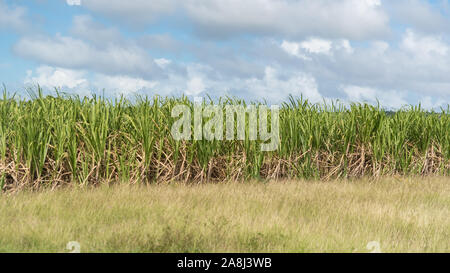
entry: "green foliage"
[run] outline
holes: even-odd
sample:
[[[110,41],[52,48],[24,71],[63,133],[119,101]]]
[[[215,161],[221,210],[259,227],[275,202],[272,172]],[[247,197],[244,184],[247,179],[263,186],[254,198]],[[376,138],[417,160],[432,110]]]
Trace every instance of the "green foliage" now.
[[[202,140],[175,141],[171,135],[171,127],[174,121],[170,113],[176,104],[185,104],[194,112],[194,104],[186,98],[138,97],[133,103],[123,98],[112,100],[97,97],[83,98],[57,93],[56,97],[45,96],[39,88],[37,93],[30,101],[8,96],[5,89],[0,104],[0,184],[4,190],[18,186],[30,186],[52,185],[76,182],[84,184],[94,184],[104,181],[127,181],[131,183],[176,180],[192,181],[235,180],[254,178],[329,178],[407,174],[426,175],[431,174],[450,175],[450,107],[439,112],[427,112],[419,107],[409,107],[394,113],[386,112],[379,107],[366,104],[352,104],[347,107],[341,104],[312,104],[302,98],[291,98],[280,106],[280,134],[281,140],[278,151],[262,152],[258,141],[250,141],[247,135],[245,140],[212,141]],[[246,101],[226,98],[219,101],[219,106],[234,105],[247,106]],[[213,103],[210,99],[203,101],[204,105]]]

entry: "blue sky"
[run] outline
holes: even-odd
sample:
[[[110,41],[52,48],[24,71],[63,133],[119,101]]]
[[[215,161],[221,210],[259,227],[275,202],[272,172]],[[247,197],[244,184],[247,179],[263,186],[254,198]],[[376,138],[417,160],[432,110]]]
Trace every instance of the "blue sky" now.
[[[450,104],[450,4],[448,0],[398,0],[394,1],[378,0],[160,0],[0,0],[0,80],[11,91],[20,91],[37,84],[48,90],[58,87],[67,92],[87,95],[100,92],[109,96],[143,94],[203,96],[207,94],[214,96],[232,95],[247,99],[266,100],[273,103],[281,102],[290,95],[306,97],[312,101],[334,100],[377,103],[387,108],[398,108],[404,105],[421,103],[426,108],[438,108]]]

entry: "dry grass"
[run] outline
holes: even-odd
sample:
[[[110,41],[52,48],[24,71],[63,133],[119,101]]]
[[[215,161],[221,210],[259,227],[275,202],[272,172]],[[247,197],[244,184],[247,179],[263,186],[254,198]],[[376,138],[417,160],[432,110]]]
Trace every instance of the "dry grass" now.
[[[210,184],[192,186],[177,184],[142,186],[119,185],[94,188],[67,188],[60,190],[34,193],[28,192],[0,196],[0,252],[68,252],[64,249],[69,241],[79,241],[82,252],[368,252],[366,246],[369,241],[380,241],[382,252],[450,252],[450,182],[449,178],[405,179],[388,178],[378,181],[358,180],[352,181],[312,182],[308,181],[232,183]]]

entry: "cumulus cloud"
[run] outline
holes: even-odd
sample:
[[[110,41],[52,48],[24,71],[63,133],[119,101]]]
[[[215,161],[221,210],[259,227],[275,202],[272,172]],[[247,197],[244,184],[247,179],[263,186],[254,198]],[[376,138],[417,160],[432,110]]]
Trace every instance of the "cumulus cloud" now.
[[[164,69],[165,68],[170,64],[172,63],[172,61],[164,58],[159,58],[154,60],[157,65]]]
[[[139,93],[166,95],[173,94],[180,92],[190,96],[203,96],[208,94],[213,96],[234,95],[243,98],[260,100],[265,99],[271,103],[278,103],[287,99],[289,95],[302,96],[314,103],[323,101],[323,96],[319,93],[317,83],[311,75],[295,72],[287,72],[271,67],[266,67],[263,78],[249,78],[244,80],[234,79],[228,79],[227,81],[215,80],[207,77],[209,67],[197,64],[187,66],[188,74],[176,74],[170,75],[168,81],[150,81],[142,78],[123,75],[110,76],[99,73],[92,73],[89,78],[87,71],[76,70],[47,66],[40,66],[34,71],[28,71],[24,83],[28,85],[34,85],[39,84],[47,89],[60,88],[64,91],[75,92],[84,96],[88,95],[92,92],[104,90],[107,95],[113,96],[122,94],[128,96]]]
[[[27,75],[25,83],[40,82],[44,86],[64,86],[70,89],[103,90],[112,94],[153,93],[169,95],[182,93],[193,96],[208,94],[215,96],[232,95],[252,99],[265,99],[271,102],[284,101],[289,94],[302,95],[314,102],[338,98],[353,101],[381,102],[384,106],[393,108],[422,101],[424,106],[433,108],[450,101],[450,65],[449,38],[433,6],[427,4],[429,13],[422,23],[418,19],[406,28],[398,27],[391,31],[392,15],[398,13],[391,2],[375,0],[257,0],[239,1],[235,0],[135,1],[120,1],[84,0],[81,7],[94,11],[87,15],[75,15],[68,33],[52,35],[22,35],[13,47],[13,52],[24,59],[36,61],[40,67]],[[150,32],[137,32],[133,35],[124,35],[122,20],[139,27],[154,26]],[[411,0],[411,6],[404,6],[414,14],[414,7],[420,7],[417,1]],[[97,21],[95,13],[110,16],[110,20]],[[426,31],[425,20],[436,20],[427,27],[436,31]],[[177,25],[176,15],[184,24]],[[164,20],[172,22],[167,29]],[[405,22],[399,14],[396,19]],[[214,39],[232,38],[226,41]],[[170,30],[176,26],[177,32]]]
[[[422,94],[439,98],[450,101],[450,80],[447,76],[450,72],[450,55],[448,50],[449,44],[442,35],[425,35],[410,29],[404,32],[400,37],[398,44],[391,44],[386,41],[372,41],[362,46],[353,46],[351,42],[333,42],[329,54],[311,54],[301,48],[302,41],[296,42],[283,42],[279,44],[281,49],[288,56],[293,56],[283,61],[284,69],[301,70],[311,73],[320,84],[323,94],[329,96],[338,96],[340,85],[367,86],[382,90],[395,90],[409,93],[404,99],[412,103],[417,103]],[[380,93],[380,95],[389,97],[389,93]],[[282,60],[279,56],[275,58]]]
[[[318,85],[314,77],[306,73],[291,71],[286,71],[281,68],[266,66],[262,78],[252,77],[242,79],[236,78],[216,79],[207,76],[211,73],[209,67],[197,64],[187,67],[188,73],[185,78],[177,82],[181,85],[172,87],[173,90],[182,90],[189,95],[203,95],[208,94],[216,96],[230,95],[253,100],[260,100],[264,99],[272,103],[279,103],[287,99],[289,95],[299,96],[303,96],[313,102],[320,102],[323,98],[318,89]],[[184,90],[183,81],[188,83]]]
[[[76,15],[73,19],[73,24],[71,29],[71,33],[76,37],[93,43],[100,46],[106,43],[110,44],[113,43],[120,43],[121,40],[123,40],[122,36],[119,30],[115,28],[105,26],[99,23],[95,22],[91,16],[87,15]]]
[[[378,102],[383,106],[389,108],[398,109],[409,104],[405,98],[406,93],[393,90],[389,90],[385,91],[370,87],[366,87],[349,85],[350,86],[341,86],[342,90],[347,94],[348,101],[353,102],[365,102],[369,103],[374,104]]]
[[[100,75],[96,75],[92,85],[96,87],[96,89],[104,89],[110,94],[118,94],[129,95],[133,93],[136,93],[140,91],[148,91],[152,89],[156,86],[157,82],[148,81],[141,78],[132,77],[126,76],[113,76],[98,74]]]
[[[183,45],[178,41],[168,34],[152,34],[150,35],[144,35],[138,39],[138,43],[143,47],[147,48],[151,50],[156,51],[168,52],[172,53],[179,50],[183,49]]]
[[[370,37],[377,37],[385,35],[389,32],[388,27],[388,17],[380,7],[381,3],[377,1],[345,0],[340,1],[328,0],[306,0],[292,1],[284,0],[280,1],[260,0],[243,1],[235,0],[224,1],[220,0],[205,1],[199,0],[186,1],[186,10],[191,19],[196,22],[201,31],[209,35],[232,35],[236,33],[250,33],[288,36],[293,37],[302,37],[312,35],[334,38],[345,37],[356,39],[362,39]]]
[[[330,0],[274,0],[187,0],[183,1],[169,0],[159,0],[149,1],[139,0],[133,1],[111,0],[85,0],[82,5],[93,11],[104,14],[118,20],[124,20],[133,25],[146,26],[163,17],[178,15],[191,21],[195,27],[195,31],[205,37],[223,38],[242,34],[281,35],[293,37],[302,37],[312,35],[335,38],[345,37],[355,39],[363,39],[384,36],[389,32],[389,18],[382,8],[380,0],[344,0],[340,1]]]
[[[66,3],[71,6],[80,6],[81,4],[81,0],[66,0]]]
[[[310,60],[313,59],[309,56],[316,54],[322,54],[330,56],[334,54],[335,51],[344,51],[349,54],[353,53],[353,49],[349,41],[345,39],[336,40],[334,41],[317,38],[310,38],[300,42],[293,42],[284,40],[280,46],[284,51],[290,55],[306,60]]]
[[[22,37],[13,47],[14,53],[24,58],[31,59],[50,66],[61,67],[69,69],[88,69],[98,73],[110,75],[128,75],[134,77],[154,78],[164,76],[161,64],[156,63],[147,50],[136,41],[124,38],[121,32],[116,27],[108,27],[93,20],[92,16],[84,15],[75,15],[73,19],[72,27],[70,29],[71,36],[67,35],[56,34],[54,37],[42,35],[27,35]]]
[[[28,69],[24,84],[34,86],[38,84],[42,87],[49,89],[57,88],[63,91],[72,91],[82,95],[89,95],[95,91],[105,90],[110,95],[117,95],[122,94],[127,95],[144,90],[150,90],[157,84],[154,82],[145,80],[141,78],[125,76],[125,75],[112,76],[96,73],[90,78],[87,72],[83,70],[76,70],[47,66],[40,66],[34,71]]]
[[[450,93],[450,82],[448,75],[450,68],[448,64],[450,59],[446,50],[447,45],[441,36],[422,35],[411,30],[406,30],[398,46],[394,47],[385,41],[374,41],[363,47],[354,47],[351,42],[345,39],[330,40],[319,38],[309,38],[298,41],[282,41],[273,48],[271,40],[261,40],[243,45],[239,55],[233,50],[204,44],[196,50],[191,50],[200,62],[175,62],[180,70],[172,70],[174,61],[166,58],[149,59],[163,72],[160,76],[139,75],[134,69],[127,70],[127,64],[134,58],[124,58],[116,63],[112,62],[107,56],[113,52],[102,51],[108,61],[98,67],[103,60],[97,56],[84,53],[84,46],[86,52],[91,52],[96,47],[80,40],[78,45],[75,38],[59,37],[55,41],[67,39],[60,54],[57,46],[48,50],[53,59],[45,57],[45,62],[54,62],[54,66],[69,69],[80,69],[87,66],[95,75],[90,83],[91,88],[104,89],[110,92],[128,94],[134,91],[155,92],[163,95],[184,93],[188,95],[200,95],[208,93],[214,95],[233,95],[254,99],[266,99],[272,102],[279,102],[287,98],[288,94],[301,95],[317,103],[323,99],[342,98],[353,101],[367,101],[374,104],[378,99],[385,107],[399,107],[408,103],[416,103],[427,96],[433,99],[425,105],[438,105],[443,101],[449,101]],[[104,66],[118,66],[116,73],[105,73]],[[69,58],[70,62],[64,61],[64,55],[84,56],[88,54],[89,58]],[[94,59],[96,63],[93,67],[88,59]],[[73,52],[65,47],[74,46]],[[34,40],[35,51],[39,44]]]
[[[444,42],[441,36],[420,36],[415,33],[410,29],[408,29],[402,41],[401,46],[407,51],[411,53],[416,56],[424,58],[429,58],[435,56],[446,56],[448,52],[449,48],[448,44]]]
[[[390,109],[399,109],[403,107],[407,107],[410,103],[407,99],[408,93],[404,91],[392,90],[381,90],[373,87],[348,85],[339,87],[347,94],[347,101],[352,102],[365,102],[373,104],[379,103],[382,107]],[[441,98],[433,98],[432,96],[420,95],[416,104],[421,104],[422,108],[427,109],[440,110],[440,108],[445,106],[448,101]]]
[[[443,109],[446,110],[446,104],[448,105],[449,102],[441,98],[437,99],[432,98],[431,96],[423,96],[420,100],[419,102],[424,109],[433,109],[439,111]]]
[[[25,8],[20,6],[16,6],[12,7],[8,6],[3,0],[0,0],[0,30],[12,30],[21,32],[26,31],[29,27],[27,20],[27,12]]]
[[[186,95],[197,95],[205,91],[205,85],[201,77],[192,77],[187,83]]]
[[[310,39],[310,40],[300,43],[300,48],[301,48],[311,53],[320,54],[330,54],[330,51],[332,47],[332,42],[327,40],[319,39]]]
[[[102,48],[97,47],[80,39],[76,39],[72,37],[58,35],[54,38],[48,37],[24,37],[20,39],[13,49],[16,54],[20,56],[53,66],[75,69],[90,69],[96,72],[108,74],[127,74],[150,78],[154,77],[162,73],[160,68],[153,60],[146,51],[139,47],[134,45],[128,45],[124,46],[116,44],[107,44]]]
[[[430,33],[436,33],[449,32],[450,28],[448,1],[434,1],[432,2],[420,0],[398,0],[394,1],[385,1],[387,9],[394,21],[410,26],[419,31]]]
[[[299,43],[291,42],[287,41],[283,41],[280,46],[285,52],[293,56],[304,59],[308,59],[305,55],[300,52],[301,50]]]
[[[131,1],[115,0],[83,0],[83,6],[93,11],[101,13],[111,17],[112,18],[129,23],[135,26],[140,26],[155,22],[153,21],[160,17],[173,12],[178,4],[176,0],[154,0],[150,1],[146,0],[135,0]]]
[[[60,89],[68,89],[74,91],[79,94],[89,95],[89,83],[85,71],[80,71],[47,66],[39,66],[36,71],[28,70],[27,75],[24,81],[25,85],[32,85],[34,86],[38,84],[45,88],[52,89],[56,88]]]
[[[250,90],[254,97],[258,97],[266,99],[272,102],[281,102],[287,99],[289,95],[302,96],[314,103],[320,102],[323,100],[323,96],[319,92],[317,83],[314,77],[305,73],[298,72],[287,75],[283,75],[279,71],[272,67],[266,67],[264,78],[260,79],[249,79],[245,81],[243,86],[241,86],[242,90]]]

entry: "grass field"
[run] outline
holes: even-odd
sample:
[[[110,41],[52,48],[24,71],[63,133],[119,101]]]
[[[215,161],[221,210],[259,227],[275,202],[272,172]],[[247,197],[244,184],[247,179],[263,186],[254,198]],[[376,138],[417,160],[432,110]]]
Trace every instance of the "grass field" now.
[[[360,180],[342,180],[325,182],[295,181],[232,183],[189,185],[174,183],[145,186],[124,184],[113,186],[100,186],[95,188],[72,186],[52,191],[47,190],[36,192],[23,191],[19,193],[0,196],[0,252],[68,252],[65,247],[70,240],[80,242],[81,252],[370,252],[366,247],[370,241],[378,241],[382,252],[450,252],[450,180],[446,178],[387,178],[378,181]]]
[[[368,242],[378,242],[382,252],[450,252],[450,106],[438,112],[428,112],[417,106],[410,106],[393,113],[368,104],[330,105],[312,104],[300,98],[292,98],[279,106],[279,148],[269,152],[260,151],[261,140],[250,139],[249,125],[261,122],[261,115],[253,120],[245,119],[244,137],[237,140],[176,140],[171,133],[174,107],[182,105],[195,112],[197,106],[185,97],[175,98],[137,98],[133,101],[123,99],[83,98],[65,95],[44,96],[40,89],[30,100],[14,98],[5,91],[0,103],[0,252],[66,252],[67,242],[78,241],[82,252],[368,252]],[[219,107],[234,106],[245,107],[250,104],[238,99],[223,98],[216,102]],[[206,127],[212,117],[205,117],[200,125]],[[214,104],[212,100],[203,100],[201,107]],[[182,126],[195,129],[195,121]],[[269,125],[273,119],[272,113],[266,117]]]

